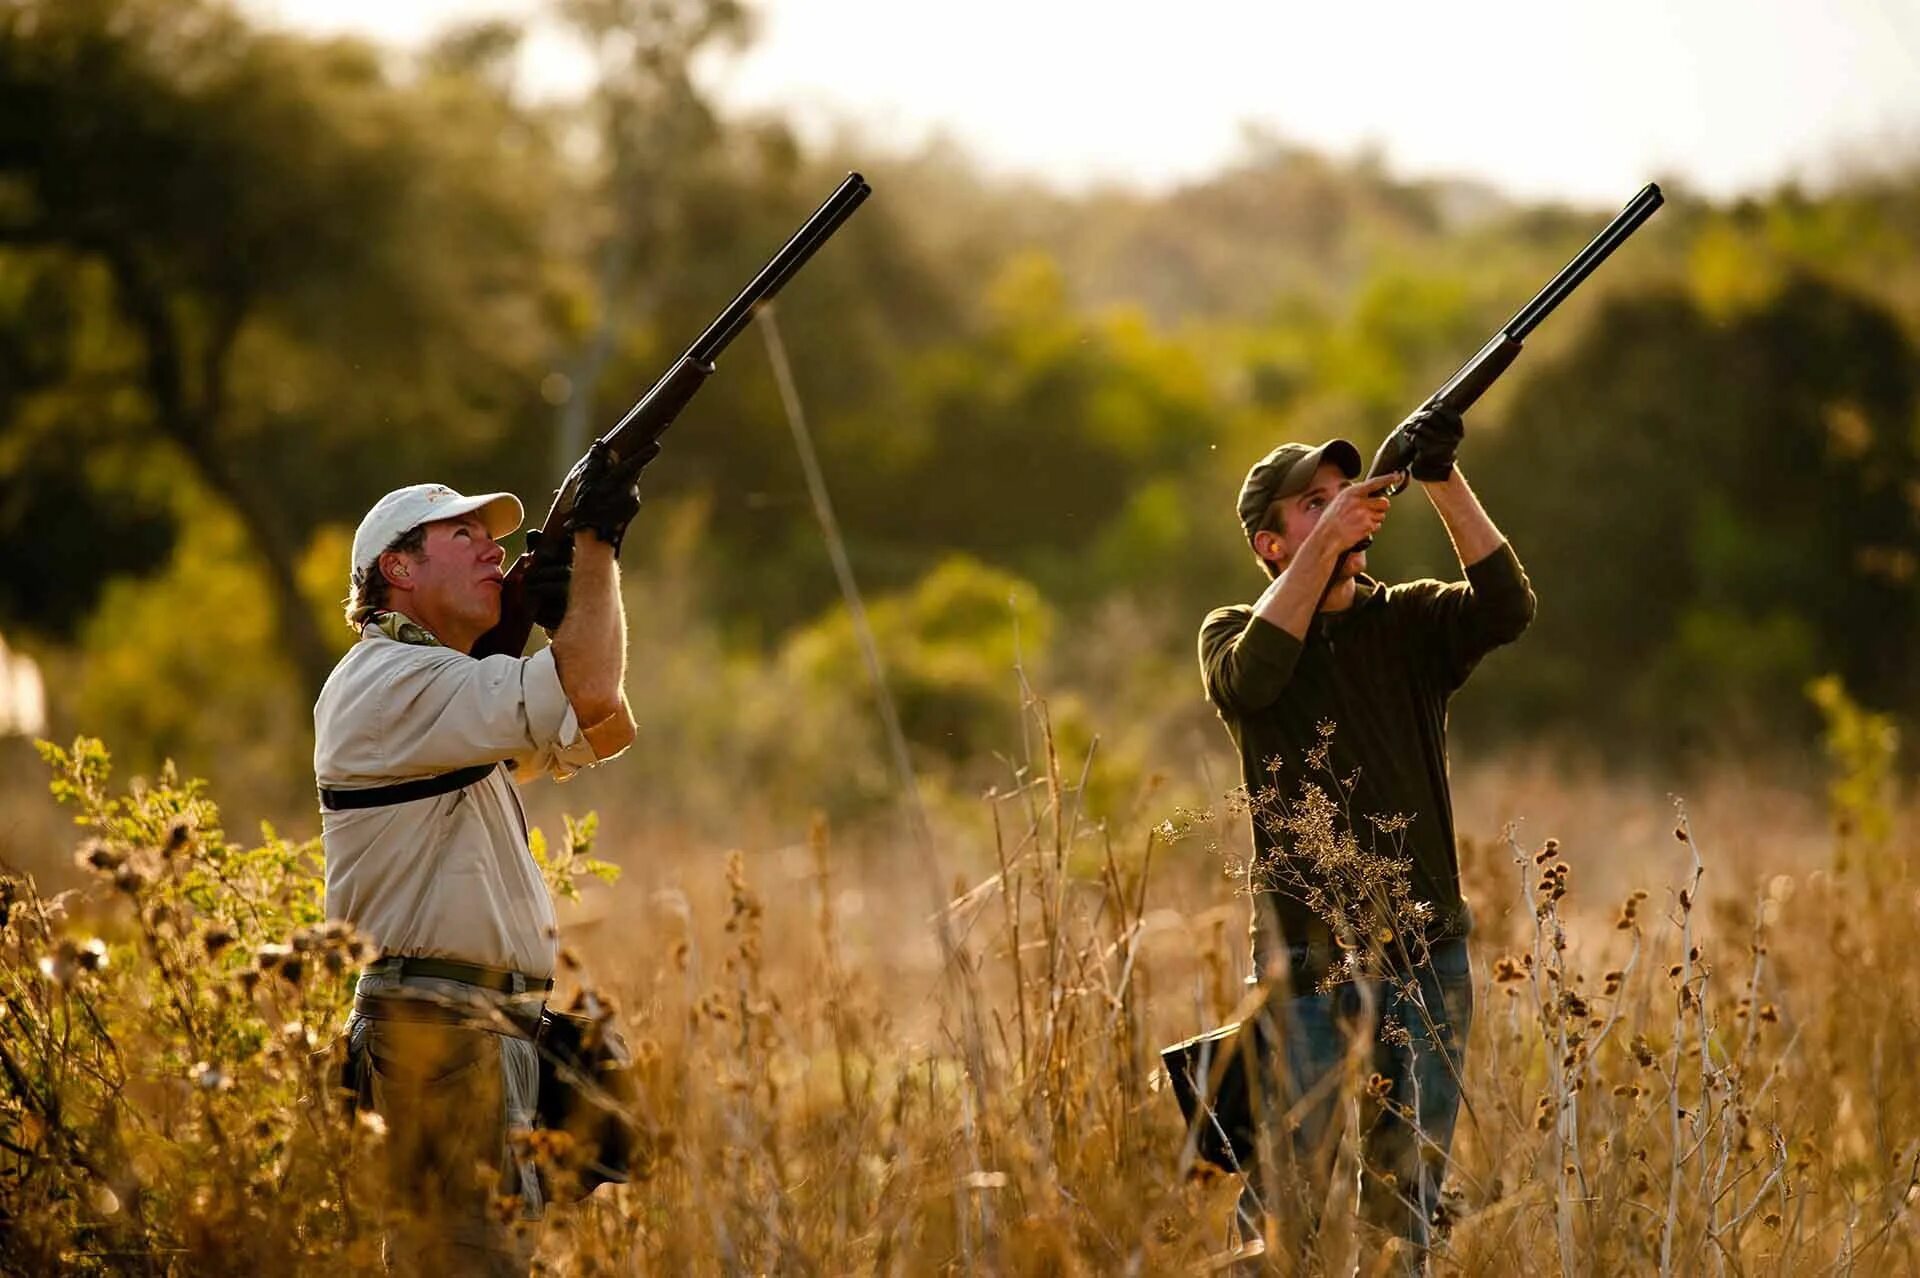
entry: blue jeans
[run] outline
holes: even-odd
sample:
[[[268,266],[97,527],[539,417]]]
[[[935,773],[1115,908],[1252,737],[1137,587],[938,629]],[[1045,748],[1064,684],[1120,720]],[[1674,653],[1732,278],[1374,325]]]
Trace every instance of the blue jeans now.
[[[1450,940],[1433,944],[1427,963],[1408,976],[1356,981],[1275,1003],[1260,1013],[1266,1085],[1262,1159],[1249,1176],[1240,1211],[1243,1231],[1259,1233],[1261,1215],[1271,1215],[1290,1248],[1310,1246],[1325,1205],[1342,1128],[1350,1053],[1359,1102],[1359,1205],[1363,1220],[1412,1244],[1416,1263],[1424,1263],[1457,1115],[1474,1000],[1466,941]]]

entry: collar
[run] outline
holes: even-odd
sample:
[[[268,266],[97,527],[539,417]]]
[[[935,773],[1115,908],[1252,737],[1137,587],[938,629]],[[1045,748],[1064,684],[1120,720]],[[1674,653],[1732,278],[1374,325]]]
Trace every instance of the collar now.
[[[1309,625],[1309,636],[1318,633],[1336,633],[1347,625],[1353,617],[1364,609],[1371,607],[1384,598],[1385,589],[1377,580],[1363,573],[1355,578],[1355,596],[1353,602],[1348,608],[1332,612],[1316,611]]]
[[[436,637],[427,629],[403,614],[393,611],[380,611],[374,613],[362,627],[363,636],[372,630],[398,642],[424,646],[441,646]]]

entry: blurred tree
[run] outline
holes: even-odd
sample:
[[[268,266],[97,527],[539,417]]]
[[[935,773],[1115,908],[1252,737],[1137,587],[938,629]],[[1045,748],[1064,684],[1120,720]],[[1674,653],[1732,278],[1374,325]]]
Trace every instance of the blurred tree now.
[[[746,8],[733,0],[554,0],[554,12],[585,44],[596,70],[593,86],[579,110],[591,126],[594,152],[585,191],[589,198],[574,213],[572,255],[590,266],[591,285],[574,346],[545,384],[545,395],[560,410],[551,470],[558,479],[584,451],[589,440],[612,423],[593,421],[594,395],[623,331],[656,317],[660,279],[685,245],[686,192],[712,173],[721,124],[691,75],[696,56],[742,43],[748,34]]]
[[[539,341],[536,235],[527,219],[518,154],[540,147],[528,130],[502,131],[501,101],[480,82],[395,84],[374,49],[352,42],[314,43],[259,33],[211,0],[20,0],[0,11],[0,247],[74,280],[100,274],[104,286],[81,295],[100,308],[31,339],[73,349],[67,403],[8,413],[8,429],[63,433],[89,447],[105,426],[150,430],[242,524],[278,613],[277,635],[310,692],[331,666],[330,648],[299,592],[295,563],[317,518],[355,516],[368,503],[367,472],[455,451],[453,441],[486,439],[518,394],[499,372]],[[20,363],[21,334],[37,328],[30,313],[14,310],[0,330]],[[43,477],[72,451],[31,449]],[[425,449],[409,434],[455,424]],[[93,422],[87,402],[111,401],[106,422]]]
[[[1676,750],[1736,731],[1811,727],[1798,692],[1813,676],[1833,669],[1871,705],[1920,710],[1920,674],[1911,658],[1920,635],[1920,503],[1920,362],[1896,320],[1867,298],[1796,274],[1753,308],[1715,321],[1684,294],[1665,289],[1613,300],[1575,350],[1522,385],[1507,432],[1487,441],[1473,471],[1532,572],[1543,603],[1534,631],[1516,655],[1510,680],[1521,719],[1538,727],[1557,720],[1601,739]]]

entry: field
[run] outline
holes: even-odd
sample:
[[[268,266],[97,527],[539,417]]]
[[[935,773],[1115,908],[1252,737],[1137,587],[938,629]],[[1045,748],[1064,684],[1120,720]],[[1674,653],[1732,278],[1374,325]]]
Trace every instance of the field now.
[[[610,805],[599,825],[548,822],[547,867],[563,902],[567,982],[613,1002],[639,1063],[646,1168],[633,1182],[547,1216],[542,1263],[578,1273],[1199,1273],[1226,1263],[1236,1181],[1193,1167],[1155,1049],[1245,1010],[1245,904],[1227,870],[1246,835],[1225,796],[1211,811],[1147,800],[1132,823],[1091,821],[1081,808],[1097,760],[1061,758],[1038,700],[1028,703],[1029,751],[968,818],[941,813],[927,838],[870,829],[842,840],[820,819],[802,841],[738,851],[622,841],[634,815]],[[1476,910],[1474,1023],[1438,1273],[1907,1273],[1915,1271],[1920,998],[1910,954],[1920,935],[1911,813],[1887,808],[1867,750],[1830,803],[1724,771],[1683,805],[1648,785],[1572,780],[1566,768],[1516,757],[1457,776],[1467,881]],[[7,1271],[310,1273],[375,1261],[383,1204],[364,1177],[377,1126],[324,1103],[328,1042],[338,1027],[357,943],[321,926],[310,844],[230,843],[203,788],[166,777],[123,789],[97,745],[48,753],[78,830],[81,889],[50,899],[18,876],[6,883],[0,1205]],[[1342,1188],[1310,1259],[1269,1270],[1338,1273],[1390,1263],[1353,1220]],[[626,867],[611,885],[594,878],[593,855]]]

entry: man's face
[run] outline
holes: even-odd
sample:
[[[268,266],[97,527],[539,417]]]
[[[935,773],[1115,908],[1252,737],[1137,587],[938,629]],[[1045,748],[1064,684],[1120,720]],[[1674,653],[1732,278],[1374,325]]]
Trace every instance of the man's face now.
[[[484,632],[499,621],[504,550],[489,534],[477,513],[459,517],[427,523],[424,547],[418,555],[403,556],[405,576],[400,579],[410,588],[408,614],[445,640],[464,631]]]
[[[1327,462],[1319,466],[1312,480],[1304,490],[1280,501],[1269,519],[1272,532],[1264,530],[1256,535],[1255,550],[1278,569],[1284,569],[1308,538],[1334,496],[1353,483],[1338,464]],[[1336,582],[1354,577],[1366,569],[1365,551],[1343,556],[1331,579]]]

